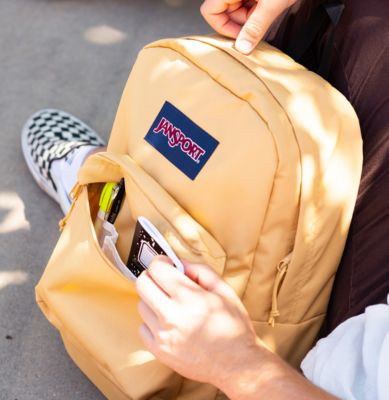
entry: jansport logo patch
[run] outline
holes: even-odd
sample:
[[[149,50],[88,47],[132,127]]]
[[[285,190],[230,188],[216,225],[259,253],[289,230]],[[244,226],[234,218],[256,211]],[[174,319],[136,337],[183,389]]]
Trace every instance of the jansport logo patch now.
[[[197,163],[200,161],[200,157],[205,154],[205,150],[196,143],[191,139],[184,134],[179,128],[175,126],[168,120],[166,118],[162,117],[157,127],[152,131],[157,134],[162,132],[167,138],[169,146],[173,148],[179,145],[182,152],[183,151]]]
[[[169,102],[165,102],[162,108],[144,139],[149,143],[185,174],[190,178],[194,180],[200,171],[211,156],[219,142],[197,125],[184,114]]]

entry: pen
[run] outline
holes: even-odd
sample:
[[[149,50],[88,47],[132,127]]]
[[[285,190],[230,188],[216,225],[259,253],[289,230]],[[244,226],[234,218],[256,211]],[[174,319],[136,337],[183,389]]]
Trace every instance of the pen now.
[[[115,193],[114,193],[112,202],[107,219],[108,223],[114,224],[115,221],[121,208],[122,203],[124,198],[125,190],[125,182],[124,178],[121,178],[120,182],[118,183],[114,189]]]

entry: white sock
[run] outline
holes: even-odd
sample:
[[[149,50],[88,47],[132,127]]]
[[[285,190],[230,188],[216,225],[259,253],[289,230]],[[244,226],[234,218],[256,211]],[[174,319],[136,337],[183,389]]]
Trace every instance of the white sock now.
[[[59,195],[63,198],[63,202],[68,203],[69,207],[71,202],[70,193],[75,184],[76,184],[78,171],[89,154],[100,147],[90,145],[86,145],[70,151],[67,156],[62,159],[53,161],[51,168],[52,177],[56,184]]]

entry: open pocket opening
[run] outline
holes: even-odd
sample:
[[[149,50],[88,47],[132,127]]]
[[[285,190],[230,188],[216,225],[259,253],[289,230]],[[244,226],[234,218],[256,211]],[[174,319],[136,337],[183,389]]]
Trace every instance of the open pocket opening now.
[[[178,257],[194,262],[201,262],[210,265],[219,275],[223,274],[226,258],[226,254],[217,240],[199,224],[150,176],[144,171],[127,155],[115,155],[107,153],[99,153],[87,160],[79,175],[80,184],[88,186],[91,219],[95,218],[97,201],[96,191],[99,187],[96,182],[118,181],[124,176],[126,192],[125,200],[116,222],[115,226],[119,234],[117,245],[118,252],[125,263],[129,253],[137,218],[143,216],[150,220],[159,230]]]

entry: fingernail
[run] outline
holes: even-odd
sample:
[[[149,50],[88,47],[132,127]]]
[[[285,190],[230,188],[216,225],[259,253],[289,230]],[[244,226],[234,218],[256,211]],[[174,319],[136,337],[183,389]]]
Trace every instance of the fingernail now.
[[[245,54],[247,54],[251,52],[253,48],[252,43],[246,40],[244,40],[238,39],[235,46],[237,50]]]

